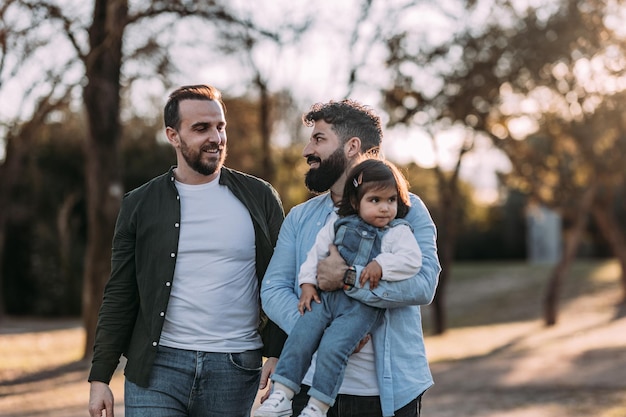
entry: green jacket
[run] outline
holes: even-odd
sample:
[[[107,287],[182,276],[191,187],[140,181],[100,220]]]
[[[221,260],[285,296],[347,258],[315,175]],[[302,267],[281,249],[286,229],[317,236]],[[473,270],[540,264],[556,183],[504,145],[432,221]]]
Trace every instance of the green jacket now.
[[[109,383],[119,363],[122,354],[127,358],[125,377],[139,386],[147,386],[163,326],[173,278],[179,239],[180,205],[172,167],[168,172],[129,192],[123,198],[114,233],[111,264],[111,276],[105,288],[96,331],[94,352],[89,380]],[[220,184],[226,185],[247,208],[251,216],[255,232],[256,256],[256,271],[260,286],[271,257],[284,216],[284,212],[279,196],[270,184],[255,177],[225,167],[221,169]],[[267,357],[278,357],[286,338],[286,334],[262,314],[261,333],[264,344],[263,355]]]

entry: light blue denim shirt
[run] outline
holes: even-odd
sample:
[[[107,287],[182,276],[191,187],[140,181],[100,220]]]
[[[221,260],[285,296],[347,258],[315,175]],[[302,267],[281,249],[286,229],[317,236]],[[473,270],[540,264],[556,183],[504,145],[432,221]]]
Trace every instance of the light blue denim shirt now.
[[[411,279],[393,282],[381,281],[375,290],[359,288],[359,283],[346,294],[369,305],[387,309],[384,321],[373,333],[376,369],[383,416],[393,416],[394,411],[409,403],[433,384],[426,356],[422,330],[420,305],[430,304],[434,296],[441,267],[437,256],[436,241],[436,228],[423,202],[417,196],[410,194],[412,207],[405,218],[411,225],[423,255],[423,263],[420,272]],[[330,196],[327,192],[295,207],[287,215],[281,228],[275,250],[263,280],[261,290],[262,306],[268,317],[282,328],[285,332],[290,333],[299,316],[297,305],[300,292],[297,277],[300,267],[314,243],[318,232],[324,225],[334,209]],[[356,266],[359,274],[363,266]]]

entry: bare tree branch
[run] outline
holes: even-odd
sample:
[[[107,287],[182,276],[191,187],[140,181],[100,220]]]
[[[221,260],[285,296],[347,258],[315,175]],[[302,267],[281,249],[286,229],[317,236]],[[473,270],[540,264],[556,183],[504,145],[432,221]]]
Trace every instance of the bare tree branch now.
[[[51,19],[61,23],[64,33],[72,45],[78,57],[83,61],[85,60],[87,54],[83,49],[77,39],[77,31],[85,31],[84,26],[76,29],[72,28],[77,24],[75,20],[65,15],[59,6],[46,2],[22,0],[20,2],[34,13],[43,12],[46,19]]]
[[[252,22],[248,20],[240,18],[226,9],[224,5],[214,1],[200,3],[192,2],[183,2],[177,3],[166,1],[153,1],[148,8],[141,10],[129,15],[127,19],[127,24],[133,24],[145,19],[153,18],[167,14],[173,14],[182,17],[195,17],[225,24],[238,26],[278,42],[280,37],[275,33],[260,28]]]

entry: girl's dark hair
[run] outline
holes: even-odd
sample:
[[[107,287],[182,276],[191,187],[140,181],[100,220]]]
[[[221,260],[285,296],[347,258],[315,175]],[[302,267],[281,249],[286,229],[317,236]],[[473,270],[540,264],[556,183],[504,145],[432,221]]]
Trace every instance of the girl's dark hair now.
[[[404,218],[408,212],[410,207],[410,202],[408,190],[408,182],[395,165],[385,160],[379,158],[369,157],[364,160],[352,168],[348,174],[343,193],[342,199],[338,204],[338,215],[342,217],[354,214],[358,214],[358,206],[365,193],[371,190],[380,189],[390,187],[396,187],[398,194],[398,206],[396,218]]]
[[[179,103],[184,100],[196,100],[217,101],[221,106],[225,114],[226,108],[222,98],[221,92],[215,87],[208,85],[189,85],[187,86],[182,86],[171,93],[165,106],[164,111],[164,121],[165,127],[170,127],[176,130],[180,129],[180,125],[181,121],[179,111]]]

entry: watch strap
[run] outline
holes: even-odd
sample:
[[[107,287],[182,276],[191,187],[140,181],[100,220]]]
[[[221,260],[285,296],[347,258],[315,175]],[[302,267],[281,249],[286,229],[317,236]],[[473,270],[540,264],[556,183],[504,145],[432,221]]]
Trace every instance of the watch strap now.
[[[353,266],[349,266],[347,270],[345,271],[343,279],[344,286],[344,290],[352,289],[355,285],[356,281],[356,268]]]

